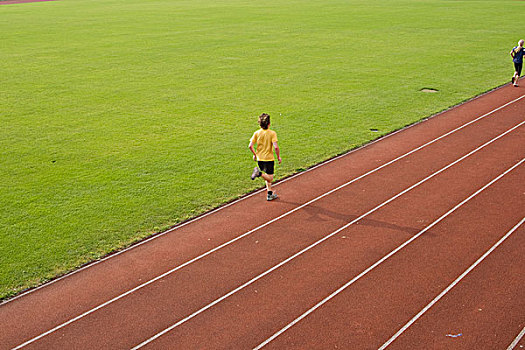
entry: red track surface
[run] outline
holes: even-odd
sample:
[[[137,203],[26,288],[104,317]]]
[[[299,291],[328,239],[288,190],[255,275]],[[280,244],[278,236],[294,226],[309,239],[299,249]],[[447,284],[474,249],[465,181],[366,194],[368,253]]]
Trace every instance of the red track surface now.
[[[267,203],[261,191],[31,292],[0,305],[0,349],[23,347],[42,349],[130,349],[140,344],[147,348],[194,349],[252,349],[263,343],[269,349],[378,349],[390,339],[389,349],[506,349],[513,341],[517,350],[525,341],[518,336],[525,326],[525,223],[525,89],[507,86],[276,185],[281,199]]]

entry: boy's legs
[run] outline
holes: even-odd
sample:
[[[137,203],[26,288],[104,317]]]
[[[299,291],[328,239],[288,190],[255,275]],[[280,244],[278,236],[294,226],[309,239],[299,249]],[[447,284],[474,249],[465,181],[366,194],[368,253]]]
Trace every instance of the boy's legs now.
[[[265,180],[266,184],[266,187],[268,192],[272,191],[272,187],[273,177],[275,176],[267,174],[266,173],[262,173],[261,177]]]
[[[260,171],[261,171],[261,177],[265,180],[266,184],[267,192],[267,200],[272,200],[278,197],[277,196],[277,195],[273,193],[272,188],[272,184],[274,177],[274,161],[270,161],[264,162],[259,161],[258,163]]]

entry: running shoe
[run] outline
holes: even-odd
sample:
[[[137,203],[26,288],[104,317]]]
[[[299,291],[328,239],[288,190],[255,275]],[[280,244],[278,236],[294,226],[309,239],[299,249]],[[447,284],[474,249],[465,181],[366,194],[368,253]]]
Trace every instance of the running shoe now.
[[[262,174],[260,170],[259,171],[258,167],[255,167],[252,173],[251,178],[253,181],[256,178],[261,176]]]
[[[270,194],[272,195],[268,194],[267,199],[267,201],[271,201],[277,198],[278,198],[277,194],[274,193]]]

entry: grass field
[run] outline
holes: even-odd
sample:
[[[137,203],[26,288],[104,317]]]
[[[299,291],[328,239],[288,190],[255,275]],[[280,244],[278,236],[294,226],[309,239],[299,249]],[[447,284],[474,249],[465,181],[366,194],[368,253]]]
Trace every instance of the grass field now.
[[[249,177],[253,163],[246,144],[257,127],[255,116],[265,111],[272,116],[272,126],[278,133],[284,163],[277,168],[278,177],[286,176],[509,81],[513,71],[508,53],[520,37],[510,19],[525,9],[525,1],[388,0],[255,0],[65,0],[61,1],[0,6],[0,108],[0,300],[110,252],[262,186],[262,182],[252,182]],[[439,93],[422,93],[421,88],[437,88]]]

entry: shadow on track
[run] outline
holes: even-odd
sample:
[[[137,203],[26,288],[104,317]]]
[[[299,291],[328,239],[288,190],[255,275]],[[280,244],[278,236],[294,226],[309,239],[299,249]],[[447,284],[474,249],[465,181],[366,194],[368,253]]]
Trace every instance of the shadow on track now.
[[[334,219],[340,222],[342,226],[358,218],[358,215],[351,215],[339,213],[328,209],[313,205],[309,205],[302,208],[305,211],[311,216],[308,220],[319,222],[327,221],[329,219]],[[370,219],[365,217],[354,224],[357,225],[363,225],[385,229],[400,231],[413,236],[419,232],[424,228],[420,229],[398,225],[392,223]],[[300,206],[304,203],[297,203],[283,200],[279,198],[278,202],[294,206]]]

